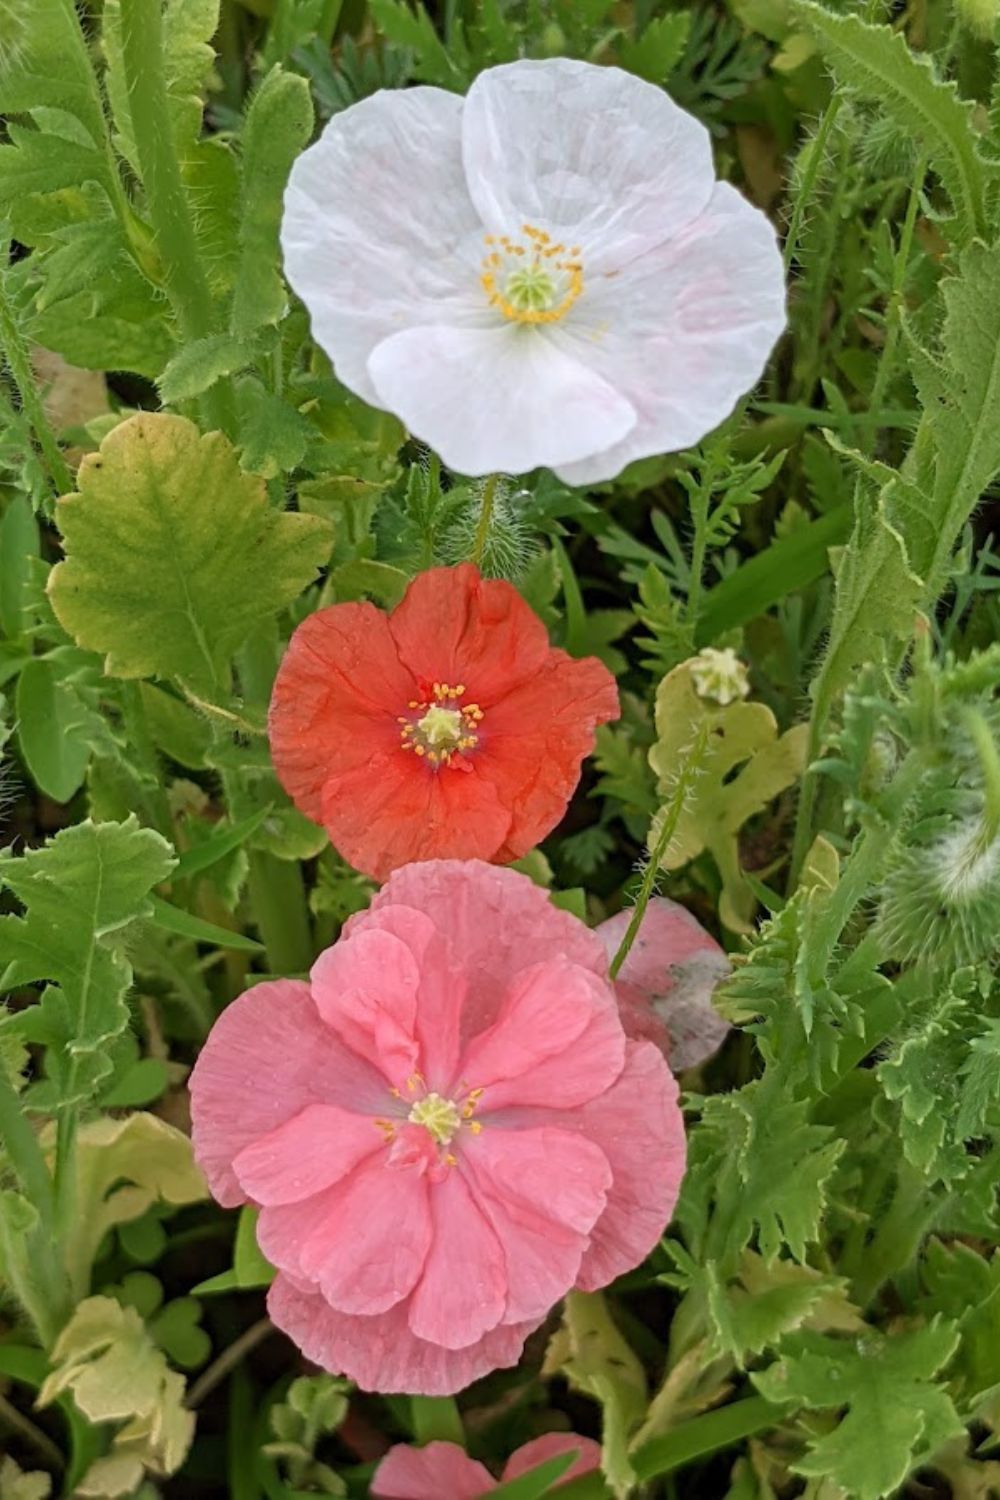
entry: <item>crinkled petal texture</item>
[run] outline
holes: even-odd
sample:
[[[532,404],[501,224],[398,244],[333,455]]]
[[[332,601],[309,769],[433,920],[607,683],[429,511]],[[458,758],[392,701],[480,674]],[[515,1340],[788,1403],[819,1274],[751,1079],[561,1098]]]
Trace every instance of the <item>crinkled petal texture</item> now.
[[[712,1004],[713,990],[730,971],[729,958],[686,908],[664,898],[654,897],[649,903],[638,932],[615,981],[622,1023],[628,1037],[650,1039],[663,1049],[676,1073],[700,1064],[717,1051],[731,1029]],[[610,960],[622,941],[632,914],[626,909],[602,923],[597,930]]]
[[[375,1500],[477,1500],[497,1489],[497,1483],[483,1465],[471,1459],[457,1444],[435,1441],[419,1448],[403,1444],[392,1447],[379,1463],[372,1480],[372,1494]],[[550,1433],[533,1440],[516,1450],[505,1467],[502,1478],[506,1484],[560,1455],[573,1453],[577,1456],[558,1483],[562,1484],[600,1468],[601,1446],[590,1439],[567,1433]]]
[[[219,1201],[258,1205],[260,1247],[280,1272],[269,1293],[269,1313],[312,1360],[373,1390],[447,1394],[519,1356],[525,1337],[573,1285],[593,1290],[636,1265],[654,1246],[672,1211],[684,1167],[684,1137],[675,1084],[657,1048],[625,1038],[601,940],[524,876],[478,861],[430,861],[401,869],[314,966],[309,985],[282,981],[258,985],[227,1009],[213,1030],[191,1074],[195,1152]]]
[[[278,776],[300,810],[326,827],[334,846],[352,865],[379,880],[406,863],[445,856],[510,861],[527,852],[558,823],[578,782],[581,762],[593,747],[595,726],[618,716],[618,697],[613,677],[596,658],[577,660],[550,646],[545,627],[510,583],[483,579],[471,564],[420,573],[389,616],[369,604],[338,604],[309,616],[295,631],[275,682],[269,720],[271,749]],[[440,685],[463,690],[441,700],[456,717],[470,705],[462,731],[465,741],[442,759],[413,749],[413,738]]]
[[[722,420],[759,376],[784,323],[783,271],[774,232],[764,215],[714,178],[709,132],[659,88],[621,70],[566,59],[521,60],[482,72],[464,101],[433,87],[382,92],[338,114],[292,168],[281,235],[287,275],[311,313],[315,336],[331,356],[339,378],[366,400],[394,412],[453,469],[471,475],[552,467],[572,484],[609,479],[634,458],[691,445]],[[518,301],[517,279],[533,266],[533,301]]]

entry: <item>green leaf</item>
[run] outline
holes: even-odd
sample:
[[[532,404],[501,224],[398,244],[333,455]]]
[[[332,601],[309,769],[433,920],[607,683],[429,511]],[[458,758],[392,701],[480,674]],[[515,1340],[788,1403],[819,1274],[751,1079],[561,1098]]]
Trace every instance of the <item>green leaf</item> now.
[[[494,1487],[489,1493],[501,1500],[538,1500],[547,1495],[572,1465],[576,1456],[573,1451],[555,1456],[515,1479]]]
[[[653,83],[662,85],[683,57],[691,27],[691,14],[686,11],[678,11],[650,20],[638,40],[626,40],[620,43],[618,49],[619,60],[624,68]]]
[[[8,123],[7,128],[10,144],[0,145],[0,216],[7,218],[17,200],[29,194],[45,194],[91,182],[103,183],[106,179],[106,160],[95,150],[57,135]]]
[[[28,497],[17,493],[9,501],[0,521],[0,628],[7,639],[16,640],[24,633],[28,623],[25,612],[30,595],[32,564],[39,554],[38,527]]]
[[[453,1397],[430,1397],[415,1395],[410,1398],[411,1425],[415,1442],[421,1446],[432,1441],[446,1441],[465,1447],[464,1431],[457,1404]]]
[[[314,577],[328,550],[329,528],[316,517],[280,513],[268,508],[263,481],[240,470],[233,447],[220,432],[201,436],[194,424],[173,415],[143,413],[118,426],[79,467],[79,492],[60,501],[56,510],[67,556],[50,574],[49,591],[58,620],[82,644],[106,654],[106,672],[119,677],[172,676],[209,694],[220,691],[231,657],[257,624],[291,602]]]
[[[983,1131],[989,1115],[1000,1099],[1000,1020],[987,1021],[988,1029],[969,1042],[969,1055],[962,1066],[958,1113],[955,1123],[955,1136],[961,1140]]]
[[[773,1261],[785,1244],[799,1263],[805,1262],[808,1246],[818,1239],[827,1200],[828,1183],[846,1146],[828,1127],[810,1123],[808,1104],[782,1099],[768,1078],[748,1085],[732,1094],[712,1096],[703,1101],[702,1125],[691,1136],[690,1185],[699,1180],[713,1185],[726,1226],[725,1259],[736,1269],[739,1255],[755,1235],[764,1261]]]
[[[269,1286],[277,1273],[259,1249],[256,1237],[258,1210],[245,1205],[240,1211],[234,1247],[234,1264],[231,1269],[196,1286],[191,1290],[195,1296],[208,1295],[232,1290],[251,1289]]]
[[[960,1381],[964,1406],[974,1412],[985,1397],[994,1396],[1000,1383],[1000,1254],[995,1251],[989,1260],[958,1240],[948,1245],[937,1239],[931,1239],[926,1246],[920,1272],[925,1291],[918,1302],[919,1310],[929,1316],[940,1314],[958,1321],[960,1346],[949,1372],[952,1381]]]
[[[157,925],[165,931],[202,943],[249,953],[259,953],[264,950],[261,944],[239,932],[228,929],[198,917],[157,897],[152,897],[150,903],[150,915]]]
[[[996,415],[1000,405],[1000,243],[989,247],[976,243],[961,255],[957,276],[947,279],[941,287],[946,309],[942,335],[942,364],[934,371],[926,360],[915,367],[935,446],[933,531],[937,540],[934,552],[923,564],[935,595],[944,585],[946,569],[959,534],[984,491],[1000,471],[1000,427]]]
[[[219,24],[219,0],[165,0],[163,15],[164,61],[170,118],[175,147],[182,162],[195,146],[202,127],[203,106],[200,94],[214,61],[214,53],[210,44]],[[121,56],[121,0],[105,0],[103,11],[102,42],[108,65],[105,79],[117,134],[117,144],[139,176],[127,87]]]
[[[67,803],[83,783],[91,753],[89,733],[90,712],[66,682],[52,659],[36,657],[24,664],[18,681],[16,699],[19,744],[30,773],[41,791],[58,803]]]
[[[280,272],[279,232],[284,189],[294,160],[310,139],[313,123],[313,110],[307,80],[275,66],[263,81],[249,105],[241,139],[242,153],[238,270],[231,315],[232,333],[244,338],[266,324],[277,323],[285,313],[288,298]]]
[[[25,914],[0,916],[0,959],[5,966],[0,984],[6,987],[52,980],[60,989],[47,992],[46,1019],[61,1031],[61,1052],[46,1059],[50,1070],[55,1066],[68,1089],[77,1061],[89,1064],[94,1078],[106,1075],[111,1063],[102,1055],[107,1043],[129,1024],[125,997],[133,973],[121,949],[122,934],[133,921],[150,913],[149,891],[168,875],[174,864],[173,852],[162,836],[130,819],[123,823],[81,823],[63,830],[42,847],[15,856],[9,851],[0,856],[0,881],[23,903]],[[40,1006],[18,1014],[17,1022],[33,1023]]]
[[[921,1452],[933,1450],[963,1430],[949,1396],[931,1383],[933,1375],[950,1359],[959,1341],[955,1324],[942,1320],[887,1338],[872,1327],[858,1338],[841,1340],[810,1334],[792,1335],[786,1343],[784,1356],[777,1365],[752,1379],[764,1396],[773,1401],[799,1400],[809,1411],[847,1410],[841,1421],[827,1435],[809,1438],[807,1456],[791,1465],[794,1471],[815,1478],[828,1477],[854,1500],[879,1500],[896,1492]]]
[[[221,379],[245,367],[251,360],[250,349],[246,342],[232,335],[223,333],[208,336],[188,343],[170,360],[158,382],[161,398],[165,404],[173,404],[199,396]]]
[[[185,702],[151,683],[143,682],[139,686],[143,710],[149,730],[158,748],[182,766],[192,769],[205,769],[207,755],[212,743],[212,731],[207,721]]]
[[[189,878],[204,871],[244,844],[269,815],[271,808],[266,806],[251,815],[216,832],[202,843],[180,855],[174,874],[176,878]]]
[[[399,47],[410,49],[415,55],[414,76],[423,82],[455,90],[464,88],[468,81],[455,59],[456,47],[446,48],[424,6],[418,2],[413,9],[406,0],[368,0],[373,23],[383,35]]]
[[[866,22],[854,15],[835,15],[810,0],[793,0],[795,17],[816,37],[840,85],[850,87],[875,102],[922,145],[951,198],[956,217],[956,237],[963,246],[984,232],[986,223],[985,192],[987,169],[977,149],[972,104],[960,99],[954,84],[936,78],[931,57],[912,53],[902,33]]]

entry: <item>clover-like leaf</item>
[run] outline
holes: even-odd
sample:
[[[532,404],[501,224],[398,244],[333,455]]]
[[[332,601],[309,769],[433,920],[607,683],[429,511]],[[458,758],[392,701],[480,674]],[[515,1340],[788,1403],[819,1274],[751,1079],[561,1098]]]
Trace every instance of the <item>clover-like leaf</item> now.
[[[115,428],[79,468],[79,492],[61,499],[56,510],[67,557],[52,570],[48,591],[60,622],[78,642],[105,654],[107,674],[128,678],[161,675],[207,693],[224,690],[228,662],[256,625],[290,603],[315,576],[328,553],[329,529],[318,517],[285,513],[268,506],[264,481],[240,470],[235,449],[221,432],[204,435],[186,419],[162,413],[142,413]]]
[[[696,658],[675,667],[660,683],[656,701],[657,739],[649,754],[649,762],[659,778],[661,795],[668,795],[677,767],[683,764],[699,730],[708,729],[707,749],[699,758],[697,779],[685,798],[672,840],[661,862],[665,869],[676,869],[706,849],[712,854],[722,877],[720,919],[733,931],[749,931],[755,900],[739,866],[738,837],[742,826],[796,779],[804,765],[807,728],[799,724],[780,736],[773,712],[761,703],[738,701],[723,705],[698,695],[693,670]],[[649,837],[650,848],[656,844],[660,820],[655,819]]]

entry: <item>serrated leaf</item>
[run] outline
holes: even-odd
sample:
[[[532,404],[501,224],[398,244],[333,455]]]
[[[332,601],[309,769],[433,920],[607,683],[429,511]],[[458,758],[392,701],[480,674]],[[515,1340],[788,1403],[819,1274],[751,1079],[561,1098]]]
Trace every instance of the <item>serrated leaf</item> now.
[[[240,470],[232,444],[219,432],[202,436],[192,423],[172,415],[143,413],[118,426],[79,467],[79,492],[58,502],[57,519],[63,533],[66,557],[50,574],[49,593],[59,621],[82,645],[107,654],[105,666],[110,676],[170,676],[211,694],[221,690],[231,656],[258,623],[291,602],[315,575],[328,550],[329,529],[319,518],[269,509],[263,481]]]
[[[698,696],[690,660],[673,669],[659,684],[656,701],[657,740],[649,753],[649,763],[660,778],[660,795],[665,797],[697,734],[704,730],[708,736],[706,753],[699,759],[696,778],[682,808],[671,843],[661,862],[664,869],[677,869],[705,849],[710,850],[722,876],[721,920],[735,931],[747,931],[755,902],[741,874],[738,856],[738,838],[742,825],[794,781],[804,765],[806,726],[799,725],[779,736],[775,716],[765,704],[738,701],[724,706]],[[654,820],[647,843],[652,847],[657,842],[660,814]]]
[[[106,179],[106,161],[96,150],[56,135],[8,123],[9,144],[0,145],[0,217],[7,219],[16,200],[28,194],[46,194],[92,182],[103,183]]]
[[[246,341],[224,332],[189,342],[169,361],[158,382],[162,400],[167,404],[173,404],[199,396],[212,387],[219,379],[233,374],[246,366],[251,361],[251,351]]]
[[[882,1500],[898,1490],[920,1452],[933,1449],[963,1429],[946,1391],[930,1383],[934,1374],[950,1359],[959,1340],[954,1324],[942,1320],[887,1338],[873,1328],[854,1339],[836,1339],[810,1334],[791,1335],[780,1363],[752,1379],[764,1396],[771,1401],[799,1400],[808,1410],[847,1410],[840,1423],[823,1437],[810,1436],[807,1456],[790,1466],[805,1476],[829,1478],[854,1500]]]
[[[958,1114],[955,1121],[955,1135],[961,1140],[983,1131],[992,1108],[1000,1101],[1000,1021],[993,1020],[987,1023],[988,1029],[969,1041],[969,1054],[962,1067]]]
[[[184,1379],[170,1368],[136,1311],[109,1297],[90,1297],[80,1303],[56,1342],[51,1355],[53,1369],[39,1393],[39,1404],[47,1404],[66,1391],[71,1392],[78,1408],[94,1423],[125,1422],[108,1455],[97,1460],[74,1491],[76,1495],[91,1496],[129,1494],[138,1489],[145,1468],[170,1475],[183,1463],[194,1433],[194,1415],[184,1408]]]
[[[691,14],[686,11],[678,11],[650,20],[639,39],[620,42],[618,49],[619,60],[624,68],[653,83],[662,85],[680,61],[684,53],[691,27]]]
[[[165,0],[162,19],[163,58],[169,113],[175,148],[182,161],[195,145],[201,129],[202,107],[200,92],[214,60],[211,41],[218,27],[219,0]],[[141,177],[132,128],[128,91],[121,56],[121,0],[105,0],[103,11],[102,42],[107,62],[105,80],[117,134],[116,143],[137,174]]]
[[[418,1],[412,9],[407,0],[368,0],[373,23],[383,35],[398,46],[412,50],[415,56],[414,76],[423,82],[454,90],[463,88],[467,80],[453,57],[456,47],[446,48],[424,6]]]
[[[956,214],[955,237],[963,246],[986,229],[986,169],[977,149],[972,104],[960,99],[954,84],[936,78],[931,57],[912,53],[903,34],[883,25],[873,25],[854,15],[835,15],[810,0],[794,0],[794,14],[818,41],[839,82],[873,100],[922,144],[950,197]]]
[[[286,311],[287,295],[280,272],[279,231],[284,190],[294,159],[309,141],[313,124],[313,111],[307,80],[276,67],[265,78],[249,104],[241,139],[242,151],[238,270],[231,315],[231,331],[243,338],[266,324],[277,323]]]
[[[78,1097],[72,1086],[80,1063],[90,1088],[111,1069],[105,1045],[129,1024],[125,998],[133,971],[121,950],[121,934],[134,920],[149,914],[149,891],[173,869],[174,854],[162,836],[130,819],[124,823],[80,823],[62,831],[41,848],[0,855],[0,880],[26,908],[24,914],[0,917],[0,961],[5,965],[0,983],[6,987],[52,980],[59,988],[47,991],[42,1005],[23,1010],[9,1023],[27,1035],[31,1027],[41,1026],[50,1049],[46,1067],[68,1097]]]
[[[0,521],[0,628],[7,639],[16,640],[24,633],[29,623],[25,611],[31,595],[31,579],[34,561],[39,555],[38,525],[27,496],[16,494],[10,498]]]

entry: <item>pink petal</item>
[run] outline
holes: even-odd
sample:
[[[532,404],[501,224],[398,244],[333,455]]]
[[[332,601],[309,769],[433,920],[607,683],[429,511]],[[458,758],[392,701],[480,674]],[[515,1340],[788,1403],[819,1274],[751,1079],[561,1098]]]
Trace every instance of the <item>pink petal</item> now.
[[[431,1189],[433,1237],[423,1274],[410,1302],[409,1326],[415,1336],[451,1350],[469,1347],[500,1322],[506,1306],[505,1259],[500,1243],[457,1169],[453,1169]]]
[[[468,987],[465,972],[450,962],[448,945],[435,923],[423,912],[401,905],[388,905],[371,914],[361,931],[387,931],[407,944],[419,968],[420,978],[415,1030],[420,1046],[422,1072],[430,1088],[443,1089],[452,1078],[457,1067],[461,1015]]]
[[[712,994],[719,981],[731,971],[728,957],[685,907],[664,898],[654,897],[650,902],[629,953],[615,981],[626,1031],[631,1036],[645,1035],[658,1042],[655,1032],[657,1020],[665,1022],[669,1036],[669,1058],[676,1072],[682,1071],[705,1060],[716,1051],[731,1029],[712,1005]],[[631,918],[630,910],[618,913],[596,928],[610,958],[616,952]]]
[[[473,860],[424,861],[396,870],[372,902],[372,914],[399,903],[427,913],[447,939],[452,962],[469,973],[472,983],[462,1017],[463,1043],[489,1025],[495,1018],[508,987],[517,974],[557,953],[605,978],[608,964],[600,939],[572,914],[555,908],[544,891],[523,874]],[[369,913],[364,913],[347,924],[350,933],[369,923]]]
[[[500,1324],[475,1344],[453,1351],[417,1338],[408,1327],[406,1304],[400,1304],[377,1317],[355,1317],[335,1311],[318,1293],[308,1294],[296,1288],[285,1275],[278,1275],[267,1298],[270,1319],[292,1339],[306,1357],[328,1371],[343,1374],[367,1391],[432,1395],[452,1395],[491,1371],[518,1363],[525,1339],[541,1320],[512,1325]]]
[[[298,1282],[320,1288],[325,1298],[343,1312],[370,1315],[382,1312],[404,1299],[415,1285],[426,1259],[431,1233],[426,1177],[412,1170],[392,1171],[385,1151],[359,1165],[348,1178],[303,1203],[263,1208],[257,1225],[260,1250],[280,1269],[289,1272]]]
[[[549,1433],[532,1440],[515,1451],[509,1460],[503,1472],[503,1482],[510,1482],[558,1455],[577,1451],[578,1457],[555,1487],[559,1486],[585,1474],[598,1470],[601,1463],[601,1446],[593,1440],[570,1433]]]
[[[385,1146],[385,1139],[371,1117],[358,1115],[329,1104],[309,1105],[291,1119],[242,1149],[232,1166],[247,1196],[259,1204],[290,1204],[315,1195],[347,1175],[361,1160]]]
[[[461,1166],[504,1248],[508,1294],[504,1320],[511,1322],[543,1316],[575,1283],[591,1230],[605,1208],[612,1171],[600,1148],[580,1135],[552,1128],[518,1130],[488,1127],[462,1153]]]
[[[598,1143],[610,1162],[613,1178],[607,1208],[594,1228],[576,1285],[583,1290],[596,1290],[641,1263],[659,1241],[675,1206],[685,1169],[686,1149],[683,1120],[677,1101],[678,1087],[659,1051],[648,1042],[628,1042],[623,1073],[608,1092],[577,1111],[574,1118],[588,1138]],[[570,1122],[564,1117],[559,1124],[566,1126]]]
[[[189,1082],[194,1152],[215,1198],[226,1208],[246,1202],[247,1195],[233,1170],[233,1161],[248,1145],[277,1128],[312,1103],[328,1103],[377,1114],[385,1097],[385,1085],[375,1072],[324,1026],[306,984],[285,979],[257,984],[232,1003],[217,1020],[200,1053]]]
[[[559,955],[522,972],[512,984],[494,1024],[472,1041],[460,1063],[461,1084],[486,1090],[480,1106],[482,1113],[515,1105],[541,1104],[551,1108],[574,1107],[604,1091],[622,1070],[625,1042],[612,989],[592,972]]]
[[[321,1016],[352,1050],[380,1069],[395,1088],[404,1088],[408,1079],[419,1070],[419,1048],[416,1036],[417,993],[420,985],[420,970],[408,945],[385,931],[360,931],[340,940],[321,954],[311,970],[312,991]]]
[[[496,1482],[484,1466],[474,1461],[458,1446],[448,1442],[434,1441],[421,1448],[402,1444],[392,1447],[378,1465],[372,1480],[371,1493],[375,1500],[478,1500],[496,1488]]]

